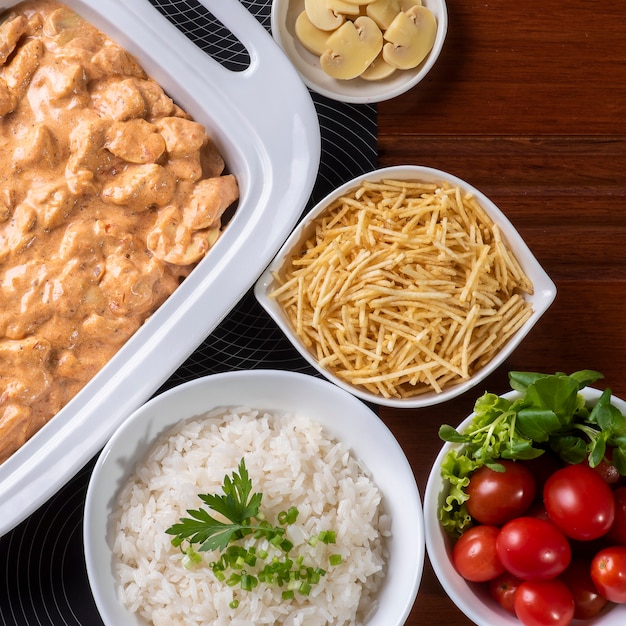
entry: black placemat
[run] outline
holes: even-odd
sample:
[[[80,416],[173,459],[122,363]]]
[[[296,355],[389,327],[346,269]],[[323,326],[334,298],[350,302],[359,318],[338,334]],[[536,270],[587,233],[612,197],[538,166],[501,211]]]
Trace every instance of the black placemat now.
[[[95,458],[35,513],[12,531],[0,538],[0,626],[97,626],[102,624],[89,587],[83,553],[82,526],[85,493]],[[257,303],[250,290],[225,319],[171,377],[161,390],[204,375],[235,369],[274,368],[316,374],[299,355]],[[375,168],[377,164],[376,109],[374,105],[351,105],[337,102],[312,94],[321,127],[322,151],[319,175],[306,211],[334,188],[355,176]],[[153,5],[182,29],[197,45],[232,69],[240,68],[248,63],[245,48],[195,0],[150,0]],[[270,0],[240,0],[265,28],[270,30]]]

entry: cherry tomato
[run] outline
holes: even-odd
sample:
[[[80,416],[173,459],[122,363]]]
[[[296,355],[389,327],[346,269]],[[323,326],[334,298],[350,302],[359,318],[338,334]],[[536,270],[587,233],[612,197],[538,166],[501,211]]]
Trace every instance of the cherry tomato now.
[[[622,487],[618,487],[613,493],[615,500],[615,517],[612,525],[607,535],[607,539],[612,542],[617,544],[626,545],[626,486]]]
[[[514,606],[514,597],[518,587],[524,581],[506,571],[489,582],[489,590],[490,594],[499,604],[502,608],[515,615]]]
[[[605,482],[614,487],[619,483],[623,482],[623,478],[620,474],[619,471],[612,461],[613,449],[609,447],[606,451],[605,456],[593,469],[602,477]]]
[[[607,599],[599,594],[591,577],[591,564],[590,560],[574,559],[560,577],[560,578],[568,587],[573,597],[575,606],[574,617],[577,619],[588,619],[593,617],[598,614],[607,603]]]
[[[497,527],[485,525],[478,525],[467,530],[456,542],[452,551],[452,560],[455,567],[461,576],[467,580],[474,582],[483,582],[493,579],[505,570],[497,555],[496,548],[496,541],[499,531]]]
[[[605,548],[596,554],[591,563],[591,577],[599,593],[610,601],[617,603],[626,603],[626,546],[614,546]]]
[[[568,540],[559,529],[550,522],[536,517],[519,517],[508,522],[501,529],[497,538],[496,547],[498,556],[507,571],[524,580],[545,580],[553,578],[562,573],[570,563],[571,557],[571,550]]]
[[[516,615],[525,626],[565,626],[571,623],[574,613],[574,601],[571,593],[567,586],[559,579],[538,581],[526,581],[522,583],[515,594],[514,605]]]
[[[466,491],[469,497],[465,504],[469,513],[478,523],[492,525],[501,525],[515,517],[523,515],[533,501],[536,491],[535,479],[531,472],[524,464],[506,460],[498,461],[505,467],[504,472],[495,471],[486,466],[482,466],[471,475]]]
[[[582,463],[568,466],[556,471],[547,481],[543,491],[545,508],[551,521],[568,537],[579,540],[588,540],[595,539],[608,532],[613,522],[615,514],[615,501],[610,488],[597,472]]]

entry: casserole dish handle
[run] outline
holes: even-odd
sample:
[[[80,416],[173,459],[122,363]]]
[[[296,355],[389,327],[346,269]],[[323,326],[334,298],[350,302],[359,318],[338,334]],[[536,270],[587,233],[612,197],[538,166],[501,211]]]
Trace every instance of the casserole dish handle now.
[[[282,50],[267,31],[239,0],[197,0],[227,27],[246,49],[250,57],[250,66],[241,72],[229,70],[208,55],[205,55],[206,60],[216,66],[213,71],[226,73],[229,79],[221,84],[232,100],[243,103],[254,118],[256,112],[262,113],[252,95],[256,93],[275,94],[275,98],[290,97],[283,91],[286,80],[285,74],[293,73],[305,89],[305,86],[291,63]]]

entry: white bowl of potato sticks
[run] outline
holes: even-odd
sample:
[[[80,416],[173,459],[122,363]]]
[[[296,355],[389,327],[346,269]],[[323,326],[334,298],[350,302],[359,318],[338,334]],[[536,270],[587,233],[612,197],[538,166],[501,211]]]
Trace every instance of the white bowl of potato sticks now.
[[[363,402],[321,378],[290,372],[255,370],[211,375],[166,391],[138,409],[110,439],[97,461],[87,492],[84,526],[87,569],[94,597],[105,624],[288,624],[398,626],[404,623],[413,605],[421,579],[425,549],[422,507],[412,470],[398,442],[384,424]]]
[[[471,389],[504,362],[543,315],[556,296],[556,287],[505,214],[478,189],[449,173],[426,167],[406,165],[380,169],[362,175],[334,190],[305,216],[254,286],[257,299],[307,361],[332,382],[368,402],[395,407],[414,408],[442,403]]]

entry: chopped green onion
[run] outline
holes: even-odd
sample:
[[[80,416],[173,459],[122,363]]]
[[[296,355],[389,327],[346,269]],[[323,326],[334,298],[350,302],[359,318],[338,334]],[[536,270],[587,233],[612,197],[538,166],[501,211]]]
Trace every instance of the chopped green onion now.
[[[340,554],[333,554],[329,556],[329,564],[332,566],[337,566],[341,564],[342,562],[342,555]]]
[[[336,535],[335,531],[328,530],[330,531],[321,531],[318,535],[319,540],[326,544],[332,544],[336,543]]]

